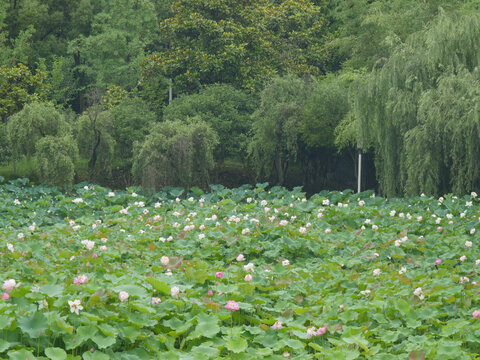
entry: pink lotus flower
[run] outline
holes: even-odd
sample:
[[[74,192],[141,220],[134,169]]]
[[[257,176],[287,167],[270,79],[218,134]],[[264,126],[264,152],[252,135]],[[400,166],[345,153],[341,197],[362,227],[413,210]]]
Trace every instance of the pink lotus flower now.
[[[80,284],[88,283],[88,277],[85,275],[81,275],[78,277],[74,278],[73,282],[78,286],[82,285]]]
[[[156,297],[152,297],[152,301],[151,299],[152,304],[157,305],[161,302],[161,299]]]
[[[2,286],[2,289],[6,291],[6,292],[10,292],[16,285],[16,281],[13,279],[7,279]]]
[[[476,310],[472,313],[472,317],[476,319],[478,319],[480,316],[480,310]]]
[[[211,290],[209,290],[207,294],[209,296],[213,296],[213,291]]]
[[[239,310],[239,306],[237,302],[231,300],[230,299],[224,307],[228,310],[230,311],[234,311]]]
[[[283,322],[279,320],[275,322],[272,327],[274,330],[278,330],[282,328],[283,328],[282,323]]]
[[[442,260],[441,259],[437,259],[435,262],[435,266],[436,264],[437,266],[441,264],[442,262]]]
[[[216,272],[215,274],[216,278],[218,278],[219,279],[223,277],[223,272]]]
[[[325,326],[321,326],[323,327],[320,327],[317,331],[316,335],[319,336],[324,335],[327,331],[327,327]]]
[[[4,292],[2,296],[2,299],[6,301],[9,300],[10,296],[7,292]]]
[[[92,257],[95,259],[99,257],[98,256],[97,253],[93,253]]]
[[[251,274],[247,274],[244,279],[245,281],[250,282],[254,279],[253,278]]]

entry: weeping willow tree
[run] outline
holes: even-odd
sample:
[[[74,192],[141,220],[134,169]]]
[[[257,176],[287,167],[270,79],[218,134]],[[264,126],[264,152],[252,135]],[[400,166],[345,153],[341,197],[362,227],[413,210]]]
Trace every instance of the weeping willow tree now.
[[[377,174],[381,192],[387,196],[412,195],[422,192],[436,194],[452,191],[458,193],[480,188],[480,166],[477,160],[480,156],[479,107],[480,80],[478,67],[480,63],[480,17],[475,15],[455,19],[442,13],[424,31],[414,34],[368,76],[356,84],[353,112],[360,129],[359,142],[365,148],[371,146],[375,149]]]
[[[75,172],[75,162],[78,156],[78,150],[76,142],[70,134],[62,137],[54,136],[46,136],[39,140],[36,145],[36,170],[42,183],[53,186],[69,186],[73,183]]]
[[[441,75],[438,80],[438,87],[426,92],[420,97],[418,112],[418,125],[405,133],[405,147],[407,159],[407,178],[406,187],[407,193],[419,193],[420,191],[432,193],[451,191],[461,193],[480,187],[480,164],[478,160],[480,153],[480,72],[476,67],[472,72],[463,67],[456,72],[452,70]],[[417,155],[421,153],[422,157]]]
[[[194,186],[207,188],[209,183],[209,174],[214,165],[213,152],[218,143],[218,134],[207,124],[196,117],[185,121],[167,121],[155,124],[143,143],[138,143],[134,150],[134,158],[132,172],[137,180],[147,189],[159,189],[168,185],[181,186],[187,188]]]
[[[260,106],[252,115],[253,122],[252,127],[253,136],[248,146],[249,155],[256,170],[258,178],[268,178],[276,172],[276,185],[284,185],[289,165],[295,161],[297,157],[301,123],[304,104],[308,94],[308,87],[305,81],[292,75],[282,77],[276,77],[266,86],[260,94]]]

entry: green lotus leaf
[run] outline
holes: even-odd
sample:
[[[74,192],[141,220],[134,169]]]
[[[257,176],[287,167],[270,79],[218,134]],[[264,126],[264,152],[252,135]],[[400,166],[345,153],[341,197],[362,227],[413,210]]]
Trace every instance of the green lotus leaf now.
[[[28,358],[28,359],[33,360],[37,359],[30,351],[23,349],[16,351],[13,350],[8,352],[9,359],[12,360],[24,360]]]
[[[247,341],[242,337],[232,337],[234,338],[229,338],[226,342],[226,348],[236,354],[244,352],[247,349],[248,345]]]
[[[203,313],[201,313],[196,316],[197,322],[195,329],[187,338],[188,340],[197,338],[202,337],[212,338],[213,337],[220,332],[220,328],[218,324],[219,320],[216,316],[212,315],[208,315]]]
[[[45,354],[49,359],[54,360],[63,360],[67,359],[67,354],[63,349],[55,347],[48,347],[50,348],[45,348]]]
[[[0,315],[0,330],[3,329],[8,328],[12,322],[13,321],[13,317],[5,315]]]
[[[114,336],[104,336],[100,334],[96,333],[98,334],[94,335],[91,339],[97,344],[100,349],[104,349],[109,347],[115,344],[116,340]]]
[[[42,312],[37,311],[30,316],[24,317],[20,317],[18,320],[18,325],[23,332],[28,334],[32,338],[37,338],[44,334],[48,327],[48,320]]]
[[[87,351],[83,353],[82,358],[84,360],[108,360],[112,358],[108,355],[100,351],[96,350],[92,352],[91,351]]]
[[[5,340],[1,339],[0,340],[0,352],[3,352],[10,348],[12,345],[12,344]]]

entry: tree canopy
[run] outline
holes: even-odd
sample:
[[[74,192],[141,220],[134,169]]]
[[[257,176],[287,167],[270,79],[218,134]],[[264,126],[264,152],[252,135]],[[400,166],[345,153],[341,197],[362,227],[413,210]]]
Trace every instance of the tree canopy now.
[[[136,147],[133,168],[133,173],[145,188],[157,189],[169,185],[189,187],[196,186],[205,187],[209,182],[209,172],[213,167],[213,151],[218,141],[216,133],[204,122],[198,119],[192,119],[188,122],[178,121],[168,121],[156,124],[143,143]]]
[[[301,124],[303,104],[307,93],[307,85],[299,78],[290,76],[282,78],[276,78],[271,81],[260,94],[261,101],[259,107],[253,115],[253,137],[249,147],[249,153],[259,175],[263,174],[268,177],[275,171],[276,175],[276,183],[280,185],[284,184],[286,173],[290,164],[297,158],[299,130]]]
[[[190,93],[203,85],[215,83],[227,83],[239,88],[258,89],[264,81],[274,76],[293,72],[297,74],[322,74],[324,59],[323,45],[328,34],[328,30],[322,6],[307,0],[285,0],[276,2],[267,0],[254,1],[210,0],[193,1],[189,0],[180,0],[172,3],[172,15],[161,23],[160,30],[165,49],[150,56],[150,60],[145,65],[147,72],[150,67],[159,67],[162,73],[173,80],[176,91]]]
[[[365,185],[387,196],[479,191],[477,102],[479,53],[479,0],[160,0],[12,0],[0,2],[0,162],[1,177],[8,174],[6,167],[24,161],[27,170],[20,175],[36,174],[50,183],[46,173],[67,174],[65,182],[87,180],[118,188],[142,183],[157,188],[163,184],[201,184],[206,188],[208,180],[233,186],[256,181],[292,186],[303,185],[309,192],[356,187],[357,149],[363,151]],[[196,157],[202,169],[180,162],[167,162],[179,145],[187,162]],[[195,128],[202,140],[203,157],[189,150],[195,139],[191,132]],[[42,159],[47,159],[64,170],[48,169]],[[148,179],[150,169],[164,180]],[[65,148],[66,139],[74,141],[72,149]],[[147,151],[159,151],[158,159]],[[180,172],[187,172],[186,178],[181,180]],[[170,144],[167,134],[177,140]],[[59,158],[48,157],[57,151]]]
[[[235,89],[233,86],[225,84],[208,86],[200,90],[198,94],[182,96],[176,99],[165,109],[164,116],[164,120],[183,120],[198,117],[207,123],[219,136],[219,144],[215,152],[217,161],[222,161],[227,157],[231,157],[239,159],[244,157],[247,144],[247,135],[251,127],[251,115],[255,106],[253,97],[247,93],[243,91]]]
[[[478,177],[478,168],[475,163],[478,155],[477,121],[478,117],[476,95],[479,91],[477,69],[480,58],[478,51],[480,44],[480,17],[472,15],[454,18],[442,14],[427,30],[414,34],[392,54],[384,66],[371,73],[365,83],[358,87],[356,98],[355,115],[363,131],[361,138],[363,144],[370,144],[375,148],[377,173],[382,192],[390,196],[423,192],[436,194],[446,191],[465,192],[480,185]]]
[[[46,87],[45,80],[46,74],[38,69],[34,74],[24,64],[19,64],[13,67],[0,67],[0,115],[4,120],[9,116],[21,110],[25,104],[37,101],[41,101],[46,99]]]

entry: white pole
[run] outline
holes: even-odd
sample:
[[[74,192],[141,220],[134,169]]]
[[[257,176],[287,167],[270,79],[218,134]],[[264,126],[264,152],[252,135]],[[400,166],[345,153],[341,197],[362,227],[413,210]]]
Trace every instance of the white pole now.
[[[361,191],[361,174],[362,158],[362,154],[361,149],[358,149],[358,171],[357,188],[357,193],[360,193]]]

